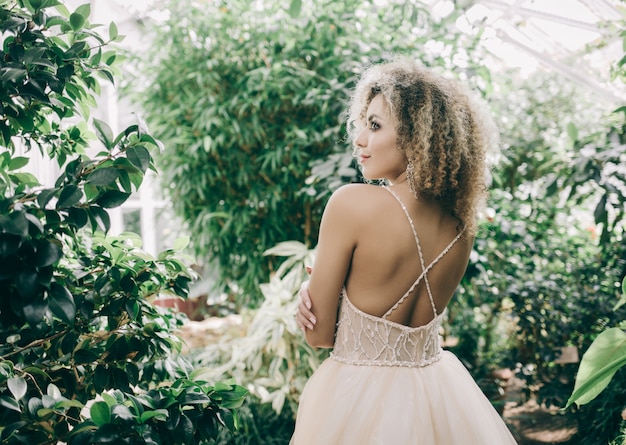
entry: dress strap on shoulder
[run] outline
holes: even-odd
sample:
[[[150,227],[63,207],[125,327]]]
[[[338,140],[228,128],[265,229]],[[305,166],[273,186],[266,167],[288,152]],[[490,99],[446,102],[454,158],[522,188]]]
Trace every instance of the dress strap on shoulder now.
[[[419,283],[424,280],[429,298],[434,317],[438,315],[434,300],[428,279],[427,274],[434,265],[438,263],[441,259],[454,245],[460,238],[466,229],[464,227],[456,236],[427,267],[425,263],[421,246],[413,221],[405,205],[398,195],[390,188],[386,186],[383,186],[384,189],[390,192],[393,197],[397,200],[405,214],[410,224],[416,244],[422,269],[421,273],[411,286],[399,300],[384,314],[382,318],[387,318],[410,294]]]

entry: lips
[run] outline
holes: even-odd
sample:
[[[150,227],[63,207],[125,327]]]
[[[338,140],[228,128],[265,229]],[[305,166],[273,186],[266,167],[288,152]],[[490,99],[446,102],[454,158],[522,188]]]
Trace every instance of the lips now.
[[[366,160],[370,158],[370,156],[360,155],[359,157],[359,161],[362,163],[366,161]]]

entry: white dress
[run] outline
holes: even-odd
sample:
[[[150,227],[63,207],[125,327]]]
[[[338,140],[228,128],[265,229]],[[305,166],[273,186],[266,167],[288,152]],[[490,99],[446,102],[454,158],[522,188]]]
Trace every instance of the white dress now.
[[[425,267],[420,245],[412,220],[402,201],[392,190],[387,188],[399,202],[410,222],[418,249],[423,272],[402,298],[380,318],[363,312],[353,305],[343,288],[334,349],[329,358],[316,370],[307,383],[301,396],[291,445],[409,445],[504,445],[516,443],[506,425],[463,365],[453,353],[441,349],[439,331],[445,312],[437,313],[426,274],[449,250],[459,238],[460,233],[429,266]],[[386,319],[423,279],[427,288],[435,319],[425,325],[412,328]]]

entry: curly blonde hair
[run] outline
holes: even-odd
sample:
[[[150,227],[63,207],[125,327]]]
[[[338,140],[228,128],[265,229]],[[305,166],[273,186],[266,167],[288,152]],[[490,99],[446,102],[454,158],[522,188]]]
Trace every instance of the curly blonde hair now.
[[[407,59],[398,59],[390,62],[374,65],[365,70],[356,86],[348,111],[348,133],[353,141],[366,125],[366,110],[375,96],[382,94],[394,119],[397,133],[397,147],[406,157],[410,166],[407,170],[407,182],[418,200],[422,197],[432,199],[461,221],[468,233],[473,235],[476,231],[476,215],[486,200],[488,176],[487,153],[497,146],[497,132],[490,116],[485,107],[466,89],[459,83],[444,77]]]

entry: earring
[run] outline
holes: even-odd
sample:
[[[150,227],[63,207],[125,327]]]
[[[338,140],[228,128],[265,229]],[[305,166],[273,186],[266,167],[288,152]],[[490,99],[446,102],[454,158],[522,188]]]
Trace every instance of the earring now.
[[[407,182],[409,189],[414,195],[416,194],[415,187],[415,172],[414,165],[412,160],[409,160],[407,164],[406,172]]]

